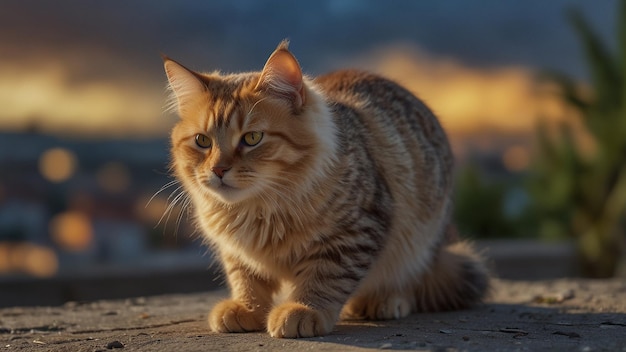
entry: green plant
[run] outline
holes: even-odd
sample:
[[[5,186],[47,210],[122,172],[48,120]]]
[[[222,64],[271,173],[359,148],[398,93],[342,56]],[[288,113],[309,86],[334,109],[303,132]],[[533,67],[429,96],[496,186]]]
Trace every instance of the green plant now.
[[[455,221],[460,232],[471,237],[484,238],[521,237],[521,227],[516,219],[513,219],[505,213],[506,194],[512,189],[501,181],[487,180],[476,167],[470,165],[460,170],[457,178],[455,194]]]
[[[580,13],[573,9],[569,14],[569,18],[583,46],[591,76],[591,94],[585,94],[573,80],[565,75],[553,74],[549,77],[559,88],[562,98],[581,118],[586,132],[594,139],[594,152],[584,153],[576,142],[576,136],[570,123],[562,123],[552,135],[546,123],[539,124],[537,150],[532,166],[532,174],[529,186],[537,212],[541,217],[541,230],[551,236],[571,235],[575,238],[580,256],[582,274],[591,277],[612,277],[621,257],[624,253],[626,197],[626,0],[620,2],[618,24],[618,53],[613,54],[596,35]]]

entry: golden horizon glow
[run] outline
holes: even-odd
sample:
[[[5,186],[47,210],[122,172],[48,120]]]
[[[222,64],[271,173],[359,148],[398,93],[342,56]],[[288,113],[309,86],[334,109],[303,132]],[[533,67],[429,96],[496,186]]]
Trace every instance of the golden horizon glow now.
[[[452,133],[469,133],[489,129],[510,132],[532,133],[539,117],[555,120],[565,119],[568,113],[563,102],[554,95],[540,94],[534,72],[529,68],[517,66],[490,68],[474,68],[449,58],[434,58],[410,46],[396,45],[375,51],[365,65],[399,82],[423,100],[431,108],[441,121],[445,129]]]
[[[18,64],[0,63],[0,129],[23,129],[35,127],[46,132],[59,133],[84,133],[93,135],[138,134],[142,136],[159,135],[169,128],[170,122],[162,112],[164,86],[154,87],[147,82],[134,82],[129,76],[129,82],[92,81],[71,83],[70,76],[71,67],[66,67],[54,62],[41,63],[35,67],[23,67]]]
[[[410,45],[394,45],[383,47],[346,61],[345,67],[353,66],[355,62],[398,81],[425,101],[434,111],[450,134],[456,136],[488,129],[507,132],[532,133],[538,116],[550,119],[563,119],[568,113],[559,99],[555,96],[537,94],[537,85],[532,68],[517,66],[486,68],[476,68],[446,57],[433,57]],[[71,67],[55,62],[38,63],[35,68],[0,62],[0,128],[25,129],[34,126],[46,132],[59,133],[78,133],[90,135],[121,135],[166,136],[174,121],[162,113],[165,102],[164,86],[156,85],[139,72],[136,77],[128,77],[126,81],[98,81],[74,82],[70,79]]]

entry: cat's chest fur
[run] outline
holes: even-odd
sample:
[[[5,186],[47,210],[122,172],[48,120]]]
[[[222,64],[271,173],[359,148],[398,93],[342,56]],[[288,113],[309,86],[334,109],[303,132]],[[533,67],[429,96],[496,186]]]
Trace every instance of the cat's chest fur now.
[[[216,249],[224,254],[237,257],[248,265],[252,269],[259,272],[272,271],[278,271],[288,275],[290,270],[315,242],[320,240],[333,226],[324,210],[314,206],[320,203],[313,200],[314,197],[305,197],[298,202],[298,206],[285,204],[280,209],[270,209],[259,206],[242,207],[235,209],[210,206],[199,210],[198,217],[206,236]]]

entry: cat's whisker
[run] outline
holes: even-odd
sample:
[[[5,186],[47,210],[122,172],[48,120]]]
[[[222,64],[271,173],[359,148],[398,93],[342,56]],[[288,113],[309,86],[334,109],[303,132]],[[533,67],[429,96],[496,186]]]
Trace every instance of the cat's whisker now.
[[[168,208],[168,215],[165,222],[166,224],[168,223],[171,216],[173,210],[180,201],[186,197],[186,193],[184,192],[180,192],[173,200]]]
[[[173,180],[167,183],[163,186],[155,193],[151,197],[147,202],[145,206],[146,209],[154,199],[161,193],[167,189],[175,185],[180,183],[180,181],[178,180]]]
[[[182,190],[182,186],[178,186],[167,198],[168,202],[167,206],[163,214],[155,226],[155,228],[162,224],[164,219],[165,219],[164,225],[168,225],[167,224],[171,216],[172,211],[180,200],[182,198],[186,196],[186,191]]]
[[[186,210],[189,206],[191,202],[191,197],[187,194],[185,192],[185,195],[181,205],[181,208],[178,214],[176,221],[175,231],[174,233],[175,237],[177,237],[184,214]]]
[[[179,186],[175,189],[171,193],[168,197],[167,199],[168,201],[172,200],[172,199],[177,192],[184,192],[183,187],[183,185],[182,185],[180,186]]]

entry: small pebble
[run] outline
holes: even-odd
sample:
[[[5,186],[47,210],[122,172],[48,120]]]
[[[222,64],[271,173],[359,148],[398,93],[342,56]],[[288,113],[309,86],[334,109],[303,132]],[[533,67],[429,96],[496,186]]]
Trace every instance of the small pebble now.
[[[390,349],[394,346],[390,343],[384,343],[386,344],[382,344],[380,347],[380,349]]]
[[[111,349],[124,348],[124,345],[120,342],[116,340],[116,341],[109,342],[106,346],[107,349]]]

